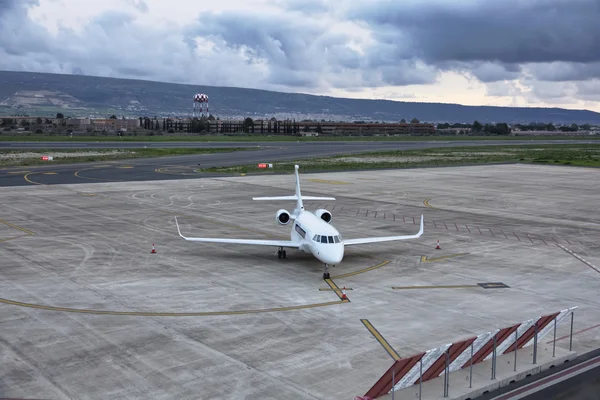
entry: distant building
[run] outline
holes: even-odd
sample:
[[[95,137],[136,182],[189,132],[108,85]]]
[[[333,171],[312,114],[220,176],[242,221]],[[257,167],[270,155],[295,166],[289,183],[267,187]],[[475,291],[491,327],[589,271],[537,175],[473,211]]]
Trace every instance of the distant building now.
[[[133,129],[140,127],[140,119],[92,119],[91,124],[92,128],[96,131],[111,131]]]
[[[333,134],[334,133],[371,133],[404,134],[434,134],[436,131],[434,124],[420,123],[356,123],[334,122],[321,122],[303,121],[297,123],[301,132],[317,132]]]

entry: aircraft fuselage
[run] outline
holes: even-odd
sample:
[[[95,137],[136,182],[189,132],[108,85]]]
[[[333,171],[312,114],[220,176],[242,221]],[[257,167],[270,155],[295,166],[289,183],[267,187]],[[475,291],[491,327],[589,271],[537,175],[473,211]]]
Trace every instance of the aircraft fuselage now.
[[[311,254],[316,258],[325,264],[332,265],[337,265],[342,261],[344,254],[344,246],[342,237],[335,227],[319,218],[314,214],[308,211],[302,211],[295,219],[292,223],[291,236],[291,240],[300,243],[300,250]]]

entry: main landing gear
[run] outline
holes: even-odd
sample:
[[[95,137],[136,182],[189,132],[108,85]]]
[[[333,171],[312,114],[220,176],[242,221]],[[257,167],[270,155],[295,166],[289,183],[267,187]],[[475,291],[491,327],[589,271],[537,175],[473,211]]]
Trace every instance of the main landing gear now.
[[[330,279],[329,267],[328,264],[324,264],[324,270],[323,279]]]
[[[277,251],[278,258],[284,258],[285,260],[286,256],[286,252],[287,251],[283,250],[283,247],[279,247],[281,248]]]

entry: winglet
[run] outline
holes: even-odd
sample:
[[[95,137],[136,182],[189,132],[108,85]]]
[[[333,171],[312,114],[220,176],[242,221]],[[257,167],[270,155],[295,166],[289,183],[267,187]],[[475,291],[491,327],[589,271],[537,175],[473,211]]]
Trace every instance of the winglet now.
[[[421,236],[423,234],[424,230],[424,217],[423,215],[421,216],[420,229],[418,235]]]

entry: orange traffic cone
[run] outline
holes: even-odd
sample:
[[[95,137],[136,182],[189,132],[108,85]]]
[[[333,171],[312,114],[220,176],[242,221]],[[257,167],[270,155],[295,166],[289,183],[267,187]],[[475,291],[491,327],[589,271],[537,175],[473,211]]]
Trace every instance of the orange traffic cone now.
[[[155,246],[153,243],[151,252],[152,254],[156,253]]]
[[[437,244],[435,249],[439,249],[437,250],[441,249],[439,240],[437,240]]]
[[[347,300],[346,291],[345,285],[342,290],[342,300]]]

